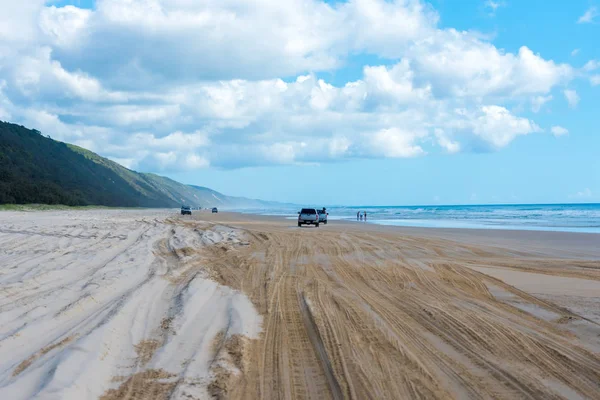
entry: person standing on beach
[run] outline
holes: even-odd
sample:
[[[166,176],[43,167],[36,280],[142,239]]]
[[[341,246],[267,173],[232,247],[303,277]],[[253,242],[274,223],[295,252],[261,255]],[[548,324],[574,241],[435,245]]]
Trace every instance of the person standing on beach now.
[[[357,221],[359,221],[360,213],[360,211],[358,211],[357,214]]]
[[[364,220],[366,223],[367,219],[367,213],[368,212],[364,211]]]

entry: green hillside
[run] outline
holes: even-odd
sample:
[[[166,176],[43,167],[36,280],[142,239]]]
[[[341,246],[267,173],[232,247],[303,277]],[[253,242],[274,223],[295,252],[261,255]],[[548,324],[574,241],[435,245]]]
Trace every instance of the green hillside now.
[[[124,178],[131,172],[121,167],[122,171],[114,165],[107,167],[110,162],[82,149],[75,151],[73,146],[44,137],[37,131],[8,123],[0,122],[0,203],[8,203],[21,204],[32,203],[80,205],[131,206],[153,207],[173,206],[176,202],[169,202],[157,191],[149,186],[144,187],[145,191],[139,190]]]
[[[137,173],[92,152],[74,145],[62,143],[43,136],[40,132],[17,125],[0,121],[0,204],[41,204],[78,206],[97,205],[119,207],[177,207],[184,204],[196,207],[202,206],[206,207],[230,205],[224,195],[218,194],[224,201],[216,203],[212,194],[158,175]]]

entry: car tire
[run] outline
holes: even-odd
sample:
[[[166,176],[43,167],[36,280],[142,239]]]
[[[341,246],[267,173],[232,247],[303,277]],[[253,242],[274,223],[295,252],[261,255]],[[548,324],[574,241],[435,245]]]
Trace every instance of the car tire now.
[[[323,224],[327,225],[327,221],[324,221]]]
[[[298,227],[301,227],[302,225],[299,221],[298,223]]]
[[[319,227],[319,223],[317,223],[314,225],[318,228]]]

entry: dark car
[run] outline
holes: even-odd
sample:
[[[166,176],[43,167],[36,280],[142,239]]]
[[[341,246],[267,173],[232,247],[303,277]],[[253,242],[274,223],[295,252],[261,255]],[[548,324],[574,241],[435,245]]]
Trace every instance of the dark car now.
[[[212,213],[218,213],[218,209],[215,207],[213,208],[212,209]]]
[[[188,206],[182,206],[181,209],[181,215],[192,215],[191,208]]]

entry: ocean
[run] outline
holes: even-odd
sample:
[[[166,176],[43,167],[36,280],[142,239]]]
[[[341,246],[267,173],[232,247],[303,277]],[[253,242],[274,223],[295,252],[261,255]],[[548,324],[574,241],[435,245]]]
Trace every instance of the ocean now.
[[[356,221],[357,212],[367,211],[367,223],[413,227],[451,228],[491,229],[532,230],[600,233],[600,204],[527,204],[525,205],[471,205],[419,206],[372,206],[350,207],[327,207],[330,221],[341,220]],[[256,210],[238,210],[244,212],[248,212],[266,215],[277,215],[295,218],[298,210],[289,208]],[[320,204],[317,208],[323,208]]]

